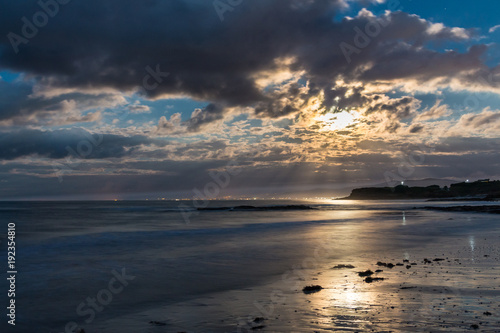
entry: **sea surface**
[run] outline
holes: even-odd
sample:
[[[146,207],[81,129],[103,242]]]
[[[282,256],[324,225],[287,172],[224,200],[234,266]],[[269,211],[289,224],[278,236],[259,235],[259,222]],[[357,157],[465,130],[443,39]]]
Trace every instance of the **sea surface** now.
[[[412,260],[425,252],[427,248],[442,244],[463,248],[465,258],[474,260],[474,250],[489,246],[493,253],[498,253],[495,241],[482,244],[482,235],[496,235],[500,227],[498,214],[440,212],[420,209],[424,206],[456,206],[464,203],[412,201],[262,201],[256,200],[234,201],[212,201],[206,204],[189,201],[0,202],[0,258],[3,274],[7,277],[7,229],[9,223],[16,223],[16,327],[7,324],[6,309],[1,317],[0,332],[79,332],[74,327],[84,328],[86,332],[242,332],[259,330],[266,331],[266,324],[254,330],[243,328],[241,320],[260,308],[256,301],[266,297],[267,290],[283,279],[283,274],[298,268],[309,274],[338,263],[367,262],[383,256],[391,255]],[[0,297],[4,310],[9,301],[7,297],[8,283],[4,277],[0,282]],[[286,321],[299,332],[313,329],[302,322],[293,324],[293,316]],[[286,292],[300,292],[300,286],[286,287]],[[486,205],[492,203],[474,202],[469,205]],[[280,331],[268,325],[267,331]],[[304,276],[304,285],[310,276]]]

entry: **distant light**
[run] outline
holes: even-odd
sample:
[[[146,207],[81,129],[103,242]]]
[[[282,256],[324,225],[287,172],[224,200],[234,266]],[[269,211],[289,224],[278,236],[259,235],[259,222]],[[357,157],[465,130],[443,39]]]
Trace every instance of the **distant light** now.
[[[404,181],[403,182],[402,180],[401,185],[404,185]]]
[[[469,180],[469,179],[467,179],[466,181],[468,184]]]

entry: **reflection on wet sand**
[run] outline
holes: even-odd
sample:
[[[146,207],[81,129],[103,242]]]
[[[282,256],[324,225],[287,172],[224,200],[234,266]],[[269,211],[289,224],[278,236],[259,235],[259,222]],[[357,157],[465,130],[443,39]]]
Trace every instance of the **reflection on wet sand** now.
[[[327,257],[323,266],[304,270],[297,280],[300,286],[315,284],[322,286],[322,290],[312,294],[306,294],[290,291],[281,305],[277,304],[272,318],[267,319],[266,326],[269,331],[360,332],[368,331],[387,332],[419,332],[429,330],[443,332],[454,332],[481,327],[487,332],[496,332],[500,326],[499,303],[500,290],[497,290],[498,264],[500,252],[496,245],[499,235],[482,235],[481,246],[476,243],[477,236],[457,236],[422,246],[406,245],[401,249],[388,232],[387,225],[368,222],[363,223],[348,223],[328,228],[318,228],[316,237],[334,236],[335,254]],[[357,272],[373,270],[373,277],[383,277],[384,281],[368,283]],[[407,214],[403,212],[400,222],[405,228]],[[388,264],[382,267],[376,265],[379,261]],[[394,248],[381,244],[397,244]]]
[[[450,244],[418,250],[419,258],[406,251],[400,259],[386,256],[377,257],[381,260],[395,262],[396,266],[391,269],[386,269],[373,275],[382,276],[386,279],[379,283],[367,284],[355,273],[369,269],[376,270],[376,256],[370,262],[366,257],[357,259],[353,258],[342,263],[355,266],[355,269],[329,270],[314,282],[327,287],[322,291],[307,298],[309,314],[305,319],[311,329],[319,332],[332,330],[349,332],[356,331],[399,331],[404,332],[421,331],[428,327],[438,328],[442,332],[453,332],[474,328],[475,326],[500,330],[499,301],[500,292],[497,288],[499,250],[491,240],[484,239],[481,256],[477,255],[474,261],[474,255],[478,250],[474,236],[466,236],[461,239],[468,241],[468,247],[454,246]],[[405,259],[413,265],[400,265]],[[462,243],[457,239],[457,244]]]

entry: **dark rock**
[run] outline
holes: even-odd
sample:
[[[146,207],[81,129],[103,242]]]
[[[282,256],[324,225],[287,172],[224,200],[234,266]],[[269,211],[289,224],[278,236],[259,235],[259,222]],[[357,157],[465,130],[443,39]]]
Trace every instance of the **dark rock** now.
[[[394,266],[394,264],[390,263],[388,263],[386,267],[391,268],[391,270]]]
[[[364,277],[373,275],[374,273],[373,271],[369,270],[362,272],[358,272],[358,274],[360,277]]]
[[[306,294],[309,294],[318,292],[322,290],[323,288],[321,286],[317,285],[310,285],[312,286],[308,286],[304,287],[302,291]]]
[[[370,277],[366,277],[364,281],[367,283],[370,283],[378,281],[382,281],[385,279],[383,278],[379,278],[377,277],[373,278],[369,276]]]
[[[491,313],[487,311],[487,312],[482,313],[487,316],[491,316],[493,314]]]
[[[473,329],[479,329],[479,325],[475,324],[472,324],[471,327]]]
[[[266,319],[265,318],[261,317],[256,317],[253,321],[253,322],[258,323],[262,322]]]
[[[410,265],[407,265],[406,268],[409,269],[413,266]]]
[[[255,326],[250,329],[252,330],[257,330],[265,328],[265,325],[258,325],[260,326]]]
[[[436,258],[432,261],[438,262],[439,261],[443,261],[446,259],[440,258]]]
[[[351,269],[355,268],[355,266],[348,264],[340,264],[335,266],[334,265],[333,269]]]

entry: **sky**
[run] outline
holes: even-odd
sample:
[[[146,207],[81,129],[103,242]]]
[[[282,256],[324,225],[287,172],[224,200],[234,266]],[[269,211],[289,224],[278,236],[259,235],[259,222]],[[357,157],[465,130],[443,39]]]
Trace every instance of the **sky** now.
[[[0,1],[0,200],[121,199],[266,196],[332,190],[372,184],[394,185],[406,180],[431,178],[461,181],[466,179],[499,178],[500,122],[500,5],[499,1],[333,0],[134,0],[84,1],[76,0]]]

